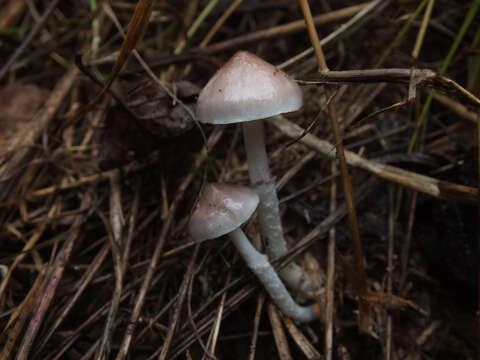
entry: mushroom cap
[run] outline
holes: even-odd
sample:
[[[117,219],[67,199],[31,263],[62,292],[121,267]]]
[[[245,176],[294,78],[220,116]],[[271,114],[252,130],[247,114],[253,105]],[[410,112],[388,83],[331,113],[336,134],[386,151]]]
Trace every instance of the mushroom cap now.
[[[218,183],[209,183],[205,187],[202,195],[195,210],[192,215],[189,224],[189,231],[193,239],[199,241],[216,238],[228,233],[239,227],[251,217],[255,210],[259,202],[259,198],[255,190],[248,187]]]
[[[223,65],[204,87],[199,96],[197,104],[197,117],[200,122],[215,124],[227,124],[267,118],[276,115],[297,110],[303,105],[303,98],[301,88],[282,71],[253,54],[246,51],[238,51],[228,62]]]

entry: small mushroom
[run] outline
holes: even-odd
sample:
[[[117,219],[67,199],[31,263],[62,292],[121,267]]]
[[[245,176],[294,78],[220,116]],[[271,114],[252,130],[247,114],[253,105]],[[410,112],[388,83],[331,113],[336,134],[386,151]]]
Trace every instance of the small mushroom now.
[[[301,90],[298,85],[283,72],[251,53],[244,51],[238,51],[228,62],[222,66],[206,85],[200,93],[197,104],[197,117],[200,122],[215,124],[243,123],[243,131],[249,172],[251,183],[256,186],[260,199],[258,214],[261,232],[266,238],[267,253],[272,258],[277,258],[287,253],[287,245],[283,235],[283,231],[280,216],[278,199],[275,186],[275,182],[270,173],[264,138],[264,128],[263,119],[276,115],[297,110],[304,104]],[[309,275],[293,262],[280,271],[280,275],[287,285],[291,288],[307,292],[314,290],[313,284]]]
[[[209,183],[205,187],[196,208],[191,217],[189,224],[189,231],[193,239],[197,241],[216,238],[227,234],[234,244],[247,265],[258,278],[280,310],[287,316],[296,321],[303,322],[314,321],[317,317],[314,305],[308,306],[300,306],[293,299],[265,255],[258,252],[245,235],[241,229],[242,224],[246,222],[253,214],[259,202],[259,197],[253,189],[247,187],[215,183]]]

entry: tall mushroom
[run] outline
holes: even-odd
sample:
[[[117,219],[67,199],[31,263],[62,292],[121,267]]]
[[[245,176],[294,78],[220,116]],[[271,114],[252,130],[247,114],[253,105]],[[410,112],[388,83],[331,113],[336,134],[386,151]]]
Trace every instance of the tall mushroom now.
[[[300,306],[293,299],[266,257],[255,249],[241,229],[241,225],[249,219],[256,209],[259,202],[259,197],[255,191],[247,187],[215,183],[209,183],[205,187],[196,208],[191,217],[189,224],[189,231],[193,239],[199,241],[216,238],[227,234],[232,241],[252,272],[256,275],[280,310],[287,316],[298,322],[308,322],[317,318],[314,305],[310,306]]]
[[[270,173],[264,138],[264,128],[263,119],[276,115],[297,110],[304,104],[301,90],[298,85],[283,72],[256,56],[246,51],[238,51],[228,62],[222,66],[201,91],[197,104],[197,117],[200,122],[215,124],[243,123],[243,131],[250,179],[252,184],[256,186],[260,199],[258,214],[262,234],[267,238],[267,253],[272,258],[277,258],[288,252],[281,222],[277,195],[274,180]],[[279,272],[281,277],[289,287],[306,292],[313,290],[313,284],[309,276],[297,264],[291,263]]]

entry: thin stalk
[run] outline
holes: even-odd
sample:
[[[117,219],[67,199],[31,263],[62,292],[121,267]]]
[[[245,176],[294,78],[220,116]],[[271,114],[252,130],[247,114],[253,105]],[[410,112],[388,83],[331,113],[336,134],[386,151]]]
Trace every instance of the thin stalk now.
[[[268,162],[268,157],[266,152],[263,120],[256,120],[254,121],[248,121],[243,123],[244,140],[247,158],[250,180],[252,185],[256,187],[260,200],[258,208],[258,216],[261,232],[266,237],[266,248],[268,256],[272,259],[278,258],[284,255],[288,252],[287,244],[283,235],[283,228],[281,222],[278,199],[275,186],[275,182],[270,173]],[[295,263],[291,263],[279,271],[280,277],[284,280],[288,287],[305,292],[313,291],[313,284],[309,275]]]
[[[260,281],[270,296],[272,300],[278,307],[283,314],[298,322],[309,322],[317,319],[318,317],[315,310],[315,306],[299,306],[293,299],[283,283],[265,255],[258,252],[239,227],[228,235],[245,261],[248,266]]]
[[[359,309],[359,326],[360,330],[367,332],[369,327],[369,307],[367,303],[360,298],[367,292],[367,284],[364,264],[362,247],[358,227],[358,222],[354,202],[351,182],[345,157],[342,138],[337,119],[337,114],[334,104],[331,102],[328,107],[329,111],[329,117],[331,121],[331,125],[334,136],[339,163],[342,183],[348,215],[348,223],[351,232],[357,280],[354,286],[359,297],[360,308]],[[309,7],[308,0],[298,0],[304,16],[311,42],[315,49],[315,54],[317,58],[319,72],[327,72],[328,70],[323,52],[321,48],[317,32],[312,20],[312,16]]]

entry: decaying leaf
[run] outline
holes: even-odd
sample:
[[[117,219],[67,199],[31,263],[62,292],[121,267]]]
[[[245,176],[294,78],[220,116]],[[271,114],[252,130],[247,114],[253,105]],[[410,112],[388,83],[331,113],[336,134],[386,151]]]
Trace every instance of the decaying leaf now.
[[[135,160],[140,160],[169,143],[169,139],[183,135],[194,126],[193,120],[184,107],[178,103],[174,103],[167,93],[153,81],[145,78],[129,81],[123,101],[123,105],[119,104],[107,109],[105,123],[100,132],[99,141],[98,157],[99,167],[103,170],[109,169],[124,165]],[[169,89],[173,92],[189,106],[188,102],[192,103],[199,90],[195,85],[183,80]]]
[[[3,146],[23,128],[28,126],[35,113],[40,109],[48,95],[49,91],[32,84],[22,84],[14,83],[0,89],[0,152],[6,151]]]

